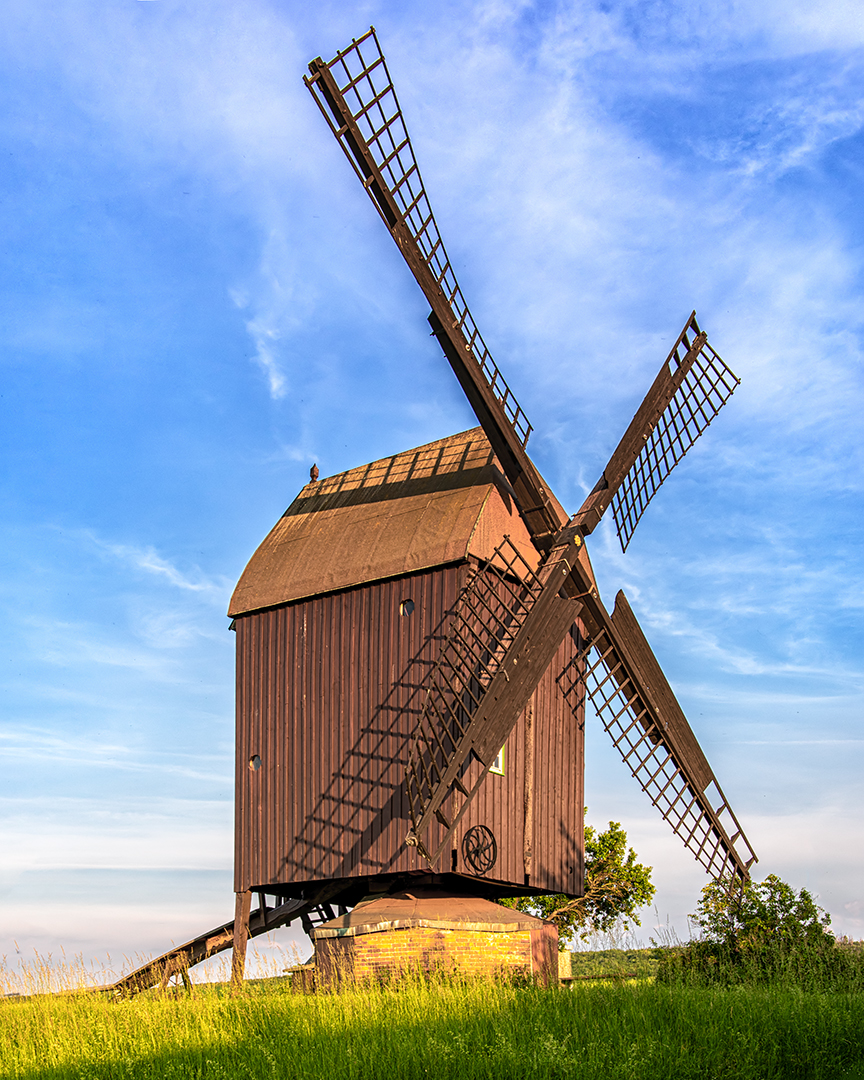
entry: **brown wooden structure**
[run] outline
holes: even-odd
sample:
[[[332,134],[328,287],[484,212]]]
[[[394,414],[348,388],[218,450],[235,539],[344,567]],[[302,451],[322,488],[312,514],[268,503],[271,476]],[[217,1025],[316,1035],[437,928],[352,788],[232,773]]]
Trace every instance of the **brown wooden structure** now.
[[[507,535],[536,569],[538,557],[483,430],[478,428],[305,486],[252,558],[235,591],[230,610],[237,635],[237,736],[235,888],[299,898],[342,883],[353,897],[375,891],[398,875],[431,871],[417,846],[405,845],[412,826],[405,778],[430,676],[450,630],[459,597],[471,577],[490,572],[484,567]],[[462,886],[480,894],[525,893],[526,887],[578,895],[582,889],[583,695],[573,671],[579,649],[575,634],[564,638],[505,743],[499,771],[490,774],[451,838],[439,870],[473,879]],[[478,861],[470,845],[479,828],[494,838],[495,852]],[[437,821],[433,827],[435,841],[445,830]]]
[[[586,699],[654,806],[711,876],[746,879],[756,858],[622,592],[610,615],[599,596],[585,541],[610,509],[623,550],[660,487],[739,384],[691,314],[600,478],[578,512],[569,518],[526,452],[532,427],[486,347],[458,285],[428,199],[374,27],[331,60],[313,59],[305,82],[431,307],[429,323],[481,427],[318,481],[318,470],[251,558],[229,608],[237,635],[236,919],[156,959],[117,985],[137,990],[233,944],[236,976],[241,978],[247,938],[300,918],[307,933],[372,895],[420,888],[448,896],[497,897],[531,892],[582,893],[583,730]]]

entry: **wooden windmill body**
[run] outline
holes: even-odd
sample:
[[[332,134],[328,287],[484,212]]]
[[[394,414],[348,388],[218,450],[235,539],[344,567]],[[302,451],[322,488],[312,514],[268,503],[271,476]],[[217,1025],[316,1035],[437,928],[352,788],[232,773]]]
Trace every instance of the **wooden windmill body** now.
[[[250,560],[230,604],[237,636],[237,782],[235,888],[238,893],[263,888],[287,896],[314,895],[323,882],[361,896],[404,874],[428,874],[432,868],[418,847],[405,844],[412,825],[405,777],[433,671],[471,578],[487,576],[491,590],[518,588],[521,565],[537,570],[539,558],[483,431],[478,428],[306,486]],[[526,887],[578,896],[582,886],[583,692],[574,667],[579,648],[567,634],[501,748],[497,764],[464,815],[435,871],[473,877],[471,889],[487,895],[522,894]],[[493,561],[506,536],[514,549],[514,570],[499,575]],[[480,829],[491,846],[481,855],[470,847]],[[471,761],[462,776],[466,785],[482,765]],[[432,843],[439,844],[445,826],[435,821]]]
[[[711,876],[746,879],[755,856],[622,592],[610,615],[600,598],[584,542],[610,508],[623,549],[659,487],[731,395],[739,381],[709,344],[692,313],[597,483],[576,515],[568,516],[526,453],[531,426],[482,339],[452,271],[424,187],[374,28],[329,61],[313,60],[306,84],[431,306],[429,323],[481,427],[306,485],[253,556],[236,589],[229,608],[237,635],[237,708],[235,918],[127,976],[125,987],[149,985],[233,945],[236,977],[241,978],[247,938],[299,919],[308,933],[352,934],[350,910],[370,897],[399,894],[388,910],[401,910],[411,888],[476,899],[549,892],[580,896],[583,888],[583,737],[586,700],[655,807]]]

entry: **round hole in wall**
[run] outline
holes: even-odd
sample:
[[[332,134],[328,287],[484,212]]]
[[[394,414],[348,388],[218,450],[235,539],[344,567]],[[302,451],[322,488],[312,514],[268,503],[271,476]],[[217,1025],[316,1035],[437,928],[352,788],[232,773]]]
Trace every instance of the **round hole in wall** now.
[[[256,754],[249,758],[248,766],[251,771],[255,772],[259,770],[261,766],[261,759],[259,755]]]
[[[402,601],[399,607],[400,615],[407,616],[414,612],[415,606],[413,599],[408,598]]]

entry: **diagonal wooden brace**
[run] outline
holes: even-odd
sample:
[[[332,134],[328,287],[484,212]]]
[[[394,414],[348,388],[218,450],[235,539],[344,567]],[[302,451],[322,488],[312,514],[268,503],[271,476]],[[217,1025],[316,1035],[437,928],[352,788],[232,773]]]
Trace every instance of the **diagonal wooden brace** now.
[[[544,586],[541,593],[503,658],[457,748],[406,840],[409,845],[418,847],[433,864],[437,861],[479,788],[498,751],[509,735],[551,661],[583,607],[581,601],[562,592],[569,578],[582,541],[578,538],[568,545],[554,549],[538,574]],[[462,769],[473,752],[484,767],[483,776],[468,792],[461,779]],[[435,852],[431,854],[423,843],[423,837],[434,817],[446,826],[444,836]],[[441,806],[455,788],[463,793],[463,804],[448,825],[440,812]]]

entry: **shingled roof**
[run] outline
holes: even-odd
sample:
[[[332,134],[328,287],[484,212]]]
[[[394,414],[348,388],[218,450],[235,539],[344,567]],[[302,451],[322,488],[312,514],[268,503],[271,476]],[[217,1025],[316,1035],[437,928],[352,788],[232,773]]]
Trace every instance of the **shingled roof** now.
[[[228,614],[232,617],[336,590],[475,557],[488,559],[506,533],[533,567],[538,556],[513,500],[511,489],[481,428],[476,428],[306,485],[251,558],[232,596]]]

